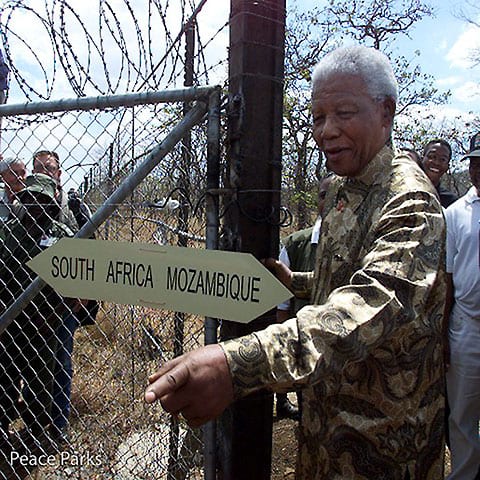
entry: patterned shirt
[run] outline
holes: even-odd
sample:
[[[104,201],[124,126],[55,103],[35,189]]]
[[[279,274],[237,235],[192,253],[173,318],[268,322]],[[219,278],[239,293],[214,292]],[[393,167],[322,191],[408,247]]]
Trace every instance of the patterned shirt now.
[[[222,343],[233,379],[235,397],[240,398],[262,387],[279,392],[303,387],[303,415],[300,427],[297,478],[308,480],[318,479],[435,480],[443,477],[443,459],[444,385],[441,326],[445,295],[444,257],[445,253],[445,228],[443,214],[433,186],[416,164],[406,156],[396,156],[389,147],[384,147],[358,177],[335,179],[327,196],[321,236],[317,254],[315,273],[293,274],[292,287],[296,295],[311,293],[311,304],[299,311],[296,318],[244,337]]]

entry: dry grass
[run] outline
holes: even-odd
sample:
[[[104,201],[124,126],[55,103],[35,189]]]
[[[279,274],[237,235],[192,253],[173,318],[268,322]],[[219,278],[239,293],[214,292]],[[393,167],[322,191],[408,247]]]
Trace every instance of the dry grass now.
[[[145,406],[142,395],[147,382],[147,376],[158,368],[158,364],[172,356],[173,346],[175,314],[140,308],[104,305],[95,325],[81,328],[76,334],[74,357],[75,372],[72,390],[72,411],[70,421],[70,443],[67,449],[74,457],[80,458],[80,464],[72,464],[71,459],[63,463],[59,454],[55,465],[38,469],[34,478],[47,480],[72,479],[151,479],[164,478],[160,465],[168,465],[171,418],[164,413],[160,406]],[[184,316],[185,333],[185,348],[191,349],[203,343],[202,320],[193,316]],[[179,478],[198,478],[198,469],[191,468],[188,477],[185,465]],[[126,441],[129,449],[137,454],[125,462],[124,446]],[[133,464],[138,464],[134,476],[122,473],[122,469],[132,468]],[[152,343],[144,333],[143,327],[149,327],[156,343]],[[97,457],[98,461],[93,464],[85,459]],[[189,457],[189,452],[183,452],[185,457]]]

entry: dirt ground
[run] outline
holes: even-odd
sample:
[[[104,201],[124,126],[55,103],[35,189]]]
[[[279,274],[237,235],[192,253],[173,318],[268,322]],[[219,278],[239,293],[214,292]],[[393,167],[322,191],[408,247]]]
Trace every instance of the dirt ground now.
[[[298,423],[292,420],[286,419],[278,420],[274,419],[273,430],[272,461],[272,471],[271,480],[294,480],[295,476],[295,464],[297,445],[296,430]]]

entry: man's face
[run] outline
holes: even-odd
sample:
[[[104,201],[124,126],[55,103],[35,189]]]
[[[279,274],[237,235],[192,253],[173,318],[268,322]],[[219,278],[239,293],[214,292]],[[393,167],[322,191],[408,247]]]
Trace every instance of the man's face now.
[[[13,195],[23,189],[25,186],[24,182],[26,177],[26,168],[23,162],[19,162],[10,165],[8,169],[1,175],[6,186],[6,190],[10,200],[13,198]]]
[[[325,154],[327,161],[327,167],[338,175],[352,177],[357,176],[382,148],[389,138],[395,106],[393,100],[388,99],[381,101],[374,100],[368,92],[364,81],[357,75],[331,75],[326,81],[320,82],[314,87],[312,98],[313,128],[313,136],[318,146]]]
[[[436,187],[439,184],[441,177],[445,174],[448,169],[450,157],[450,153],[447,147],[439,143],[435,143],[428,147],[423,157],[422,162],[423,169],[430,180]]]
[[[59,186],[60,182],[61,171],[60,169],[57,160],[51,155],[46,154],[35,157],[33,165],[33,173],[39,173],[47,175],[54,179]]]
[[[480,196],[480,157],[470,157],[469,172],[470,177],[472,184],[476,189],[477,191],[477,195]]]

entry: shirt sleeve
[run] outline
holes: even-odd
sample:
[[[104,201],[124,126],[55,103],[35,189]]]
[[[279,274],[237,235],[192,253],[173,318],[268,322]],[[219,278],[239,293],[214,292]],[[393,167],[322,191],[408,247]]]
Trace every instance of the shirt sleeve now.
[[[288,267],[290,267],[291,263],[289,257],[287,249],[284,247],[280,250],[279,256],[279,260],[283,263]],[[288,300],[277,306],[277,309],[285,311],[288,311],[290,307],[290,300]]]
[[[314,284],[314,272],[292,272],[292,279],[290,289],[293,293],[295,297],[305,299],[310,299]]]
[[[445,209],[446,231],[446,273],[453,273],[454,264],[454,260],[456,253],[456,247],[454,225],[454,219],[453,210],[450,208]]]
[[[412,337],[412,328],[423,328],[428,294],[438,281],[438,272],[444,261],[444,220],[438,204],[425,192],[409,193],[397,195],[384,205],[370,230],[368,248],[358,259],[358,265],[346,284],[333,289],[323,305],[307,305],[297,313],[297,317],[280,324],[273,325],[264,330],[220,344],[224,350],[232,376],[235,396],[239,398],[261,388],[268,388],[274,391],[283,391],[300,386],[317,384],[326,374],[339,373],[375,354],[380,357],[374,361],[381,362],[382,352],[390,348],[390,342]]]

